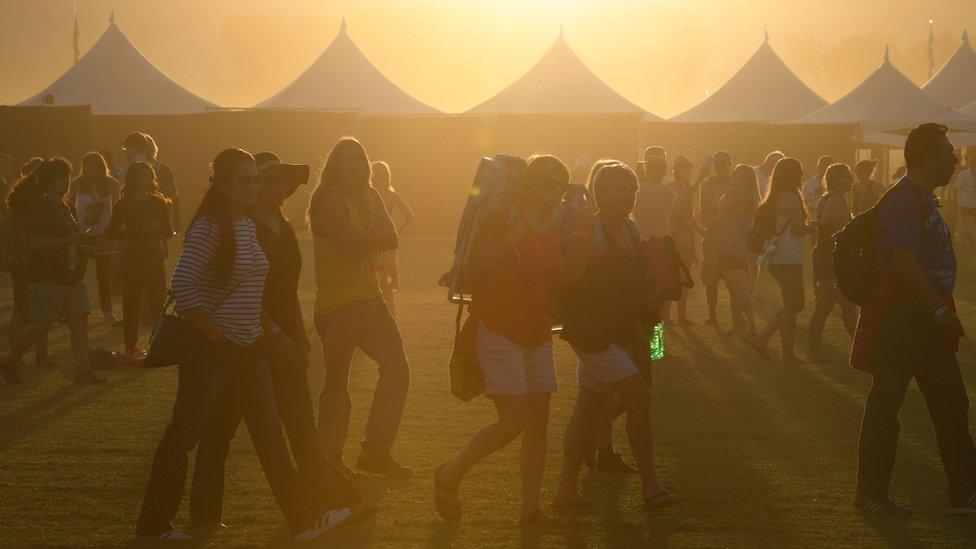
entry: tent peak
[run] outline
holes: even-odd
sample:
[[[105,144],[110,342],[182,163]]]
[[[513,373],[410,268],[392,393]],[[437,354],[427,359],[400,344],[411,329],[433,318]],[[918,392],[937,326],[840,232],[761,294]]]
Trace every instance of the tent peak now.
[[[886,45],[885,47],[884,58],[884,64],[890,64],[890,45]]]
[[[110,13],[109,22],[110,24],[114,24],[115,22],[115,12],[113,9]]]
[[[558,40],[563,41],[565,40],[564,35],[564,28],[563,24],[560,24],[559,29],[559,31]]]
[[[341,32],[345,32],[348,30],[348,26],[345,17],[343,17],[341,21],[340,30]]]
[[[764,24],[764,43],[769,43],[770,39],[768,31],[768,26],[767,28]]]
[[[968,33],[968,29],[964,29],[962,36],[962,41],[963,45],[968,46],[970,46],[969,36]]]

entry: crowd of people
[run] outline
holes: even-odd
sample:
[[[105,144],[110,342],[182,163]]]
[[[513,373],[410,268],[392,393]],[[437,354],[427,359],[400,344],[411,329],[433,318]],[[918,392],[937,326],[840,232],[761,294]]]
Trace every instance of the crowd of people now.
[[[656,473],[651,423],[652,379],[646,326],[689,326],[687,289],[670,299],[650,285],[645,238],[669,236],[682,263],[699,266],[710,325],[719,326],[720,285],[727,288],[731,329],[765,360],[774,360],[768,343],[778,332],[783,365],[806,363],[795,351],[796,323],[805,306],[804,269],[811,256],[816,304],[810,323],[806,361],[818,362],[824,325],[836,304],[853,343],[850,363],[874,376],[861,427],[855,508],[870,515],[910,512],[887,495],[898,435],[897,414],[910,379],[917,379],[930,411],[948,478],[951,512],[976,515],[976,451],[969,432],[968,400],[955,353],[963,333],[952,297],[957,272],[952,233],[934,193],[957,205],[961,238],[972,235],[976,202],[976,161],[957,174],[958,160],[942,126],[924,123],[906,137],[904,176],[888,188],[874,181],[871,160],[850,167],[824,156],[806,182],[801,161],[774,150],[758,167],[736,162],[728,152],[714,152],[697,172],[690,158],[650,146],[635,168],[615,159],[579,159],[572,172],[555,156],[539,155],[527,159],[508,208],[499,209],[479,228],[470,257],[474,355],[497,417],[433,473],[434,508],[448,522],[462,518],[461,484],[470,469],[520,437],[521,523],[529,525],[553,522],[542,501],[551,396],[556,390],[553,325],[578,357],[578,395],[562,441],[562,474],[552,502],[557,509],[589,506],[577,483],[582,464],[608,471],[633,471],[612,447],[612,422],[621,415],[641,482],[643,509],[652,511],[680,503]],[[138,344],[144,302],[151,319],[172,304],[183,326],[178,343],[194,350],[181,361],[172,416],[154,455],[136,531],[142,537],[179,542],[189,536],[173,524],[185,490],[190,452],[196,448],[189,512],[194,529],[221,528],[224,468],[231,440],[243,418],[274,497],[295,540],[307,542],[343,524],[365,520],[377,510],[360,493],[344,456],[352,408],[348,374],[357,348],[377,364],[379,375],[355,468],[395,479],[414,474],[392,456],[411,381],[409,365],[395,315],[398,236],[414,214],[392,185],[391,166],[370,160],[361,142],[345,137],[332,148],[310,196],[305,222],[311,233],[315,294],[312,316],[324,358],[325,375],[316,413],[306,377],[312,345],[297,292],[303,259],[295,227],[283,212],[283,203],[311,178],[309,166],[286,163],[275,153],[225,149],[212,160],[210,184],[187,227],[169,284],[164,268],[170,241],[180,227],[173,171],[158,161],[155,141],[146,133],[134,133],[123,142],[127,163],[116,170],[103,152],[86,154],[78,178],[63,158],[35,159],[24,166],[6,201],[10,228],[8,256],[14,291],[10,352],[0,362],[2,380],[15,385],[25,355],[33,348],[39,365],[50,364],[45,338],[52,324],[63,318],[70,329],[76,382],[101,383],[89,360],[85,264],[94,261],[104,321],[113,323],[112,286],[121,281],[125,360],[140,365],[148,355]],[[832,256],[835,236],[858,212],[875,211],[881,271],[878,290],[860,310],[839,291]],[[781,292],[775,312],[761,323],[756,305],[761,270],[773,276]],[[562,222],[554,216],[580,188]],[[761,251],[750,242],[760,226]]]

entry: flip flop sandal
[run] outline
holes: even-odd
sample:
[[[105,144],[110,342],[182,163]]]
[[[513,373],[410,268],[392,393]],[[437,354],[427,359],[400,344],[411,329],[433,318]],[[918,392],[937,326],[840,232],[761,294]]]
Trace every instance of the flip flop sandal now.
[[[680,501],[678,498],[666,490],[663,490],[643,500],[643,509],[649,511],[661,509],[675,505]]]
[[[446,465],[442,465],[435,470],[434,477],[434,483],[435,501],[436,509],[441,518],[450,522],[459,521],[461,517],[461,507],[458,494],[459,486],[453,487],[445,486],[440,480],[441,471]]]

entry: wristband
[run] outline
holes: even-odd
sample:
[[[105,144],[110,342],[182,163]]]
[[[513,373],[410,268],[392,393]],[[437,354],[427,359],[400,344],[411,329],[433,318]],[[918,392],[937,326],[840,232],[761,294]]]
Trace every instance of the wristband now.
[[[276,335],[282,332],[282,331],[279,326],[275,325],[273,328],[270,335]]]
[[[932,308],[931,311],[932,314],[937,317],[941,317],[945,312],[949,310],[948,305],[944,302],[940,302]]]

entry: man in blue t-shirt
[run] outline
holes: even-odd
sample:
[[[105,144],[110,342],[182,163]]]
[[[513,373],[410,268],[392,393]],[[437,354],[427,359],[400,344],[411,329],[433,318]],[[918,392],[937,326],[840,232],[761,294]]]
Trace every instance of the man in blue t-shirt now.
[[[922,124],[908,134],[905,147],[907,174],[883,197],[878,206],[878,246],[882,263],[883,312],[873,336],[870,370],[874,378],[865,406],[860,433],[857,487],[855,509],[868,514],[909,515],[911,510],[892,501],[887,494],[895,459],[899,429],[897,416],[912,378],[916,380],[926,402],[937,436],[939,450],[948,479],[951,514],[976,514],[976,450],[969,429],[967,394],[955,353],[963,331],[952,302],[957,266],[949,228],[939,209],[933,191],[949,183],[957,161],[945,127],[937,124]]]

